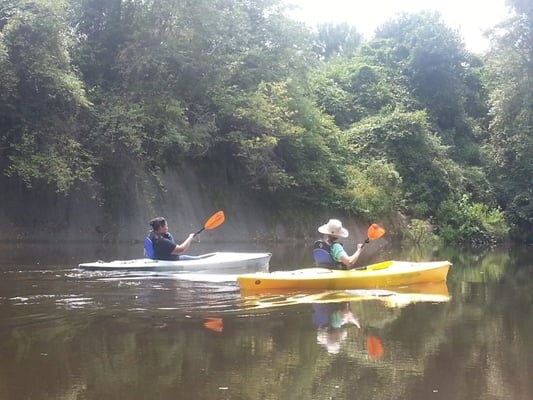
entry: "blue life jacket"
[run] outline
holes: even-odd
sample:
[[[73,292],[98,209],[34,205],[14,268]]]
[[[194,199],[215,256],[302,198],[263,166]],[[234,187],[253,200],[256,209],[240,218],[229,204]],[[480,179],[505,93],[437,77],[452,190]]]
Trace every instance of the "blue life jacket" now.
[[[342,263],[335,262],[331,254],[331,244],[324,240],[318,240],[314,243],[313,250],[313,255],[316,266],[322,266],[341,269],[347,269]]]
[[[154,253],[153,244],[150,238],[147,236],[144,240],[145,257],[150,259],[154,259]]]
[[[153,243],[152,238],[151,240],[150,236],[152,232],[148,234],[148,235],[144,240],[144,247],[146,255],[146,258],[153,259],[155,258]],[[169,233],[168,232],[169,238],[172,242],[175,242],[173,236]]]

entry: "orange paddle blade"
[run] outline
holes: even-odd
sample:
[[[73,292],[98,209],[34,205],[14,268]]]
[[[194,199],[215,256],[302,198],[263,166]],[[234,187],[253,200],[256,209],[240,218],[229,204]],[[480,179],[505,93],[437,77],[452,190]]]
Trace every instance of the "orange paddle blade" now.
[[[225,218],[224,212],[222,211],[218,211],[209,218],[206,222],[204,226],[204,228],[208,230],[213,229],[219,226],[224,222]]]
[[[385,229],[381,227],[377,224],[372,224],[368,229],[368,239],[371,240],[375,240],[380,238],[386,233]]]
[[[204,327],[211,330],[215,332],[222,332],[223,330],[223,319],[219,318],[208,318],[206,322],[204,322]]]
[[[366,340],[367,350],[369,355],[372,360],[376,360],[382,357],[384,353],[384,348],[379,338],[375,336],[368,336]]]

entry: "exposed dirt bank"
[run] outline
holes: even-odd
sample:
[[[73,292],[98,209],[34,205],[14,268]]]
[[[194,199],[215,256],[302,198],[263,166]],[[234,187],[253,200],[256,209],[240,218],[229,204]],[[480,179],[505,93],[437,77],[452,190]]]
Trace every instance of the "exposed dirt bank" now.
[[[206,220],[217,210],[224,210],[226,218],[225,224],[201,236],[204,242],[255,241],[305,239],[312,240],[319,237],[317,227],[332,217],[341,218],[351,234],[350,241],[363,241],[366,237],[366,225],[327,210],[318,210],[312,215],[295,215],[289,210],[276,210],[260,199],[245,192],[237,185],[228,183],[219,177],[201,177],[195,174],[192,168],[183,168],[179,171],[166,171],[160,185],[149,177],[137,171],[123,186],[125,190],[112,206],[105,205],[88,189],[78,191],[67,197],[36,188],[32,190],[16,185],[5,178],[0,178],[0,241],[7,241],[141,241],[149,230],[148,221],[155,216],[163,216],[167,218],[170,228],[177,240],[201,228]]]

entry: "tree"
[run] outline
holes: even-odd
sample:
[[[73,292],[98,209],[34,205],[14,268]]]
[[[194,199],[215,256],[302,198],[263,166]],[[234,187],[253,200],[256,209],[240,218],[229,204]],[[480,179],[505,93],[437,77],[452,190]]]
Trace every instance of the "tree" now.
[[[84,86],[72,66],[69,52],[74,41],[67,20],[67,3],[63,1],[40,0],[36,1],[20,0],[10,4],[10,8],[3,8],[0,38],[0,62],[7,68],[0,83],[6,91],[0,98],[0,116],[2,123],[0,130],[0,150],[7,156],[0,166],[8,176],[21,178],[29,187],[36,182],[45,182],[52,185],[60,192],[67,192],[79,181],[89,181],[92,176],[92,161],[80,142],[81,130],[75,119],[79,112],[90,106],[85,94]]]
[[[516,11],[512,17],[495,28],[492,33],[491,49],[488,55],[488,67],[491,86],[491,120],[488,145],[488,156],[492,163],[491,175],[496,184],[499,203],[506,212],[508,218],[515,228],[512,233],[516,238],[529,241],[533,240],[533,187],[532,183],[533,169],[533,6],[530,1],[512,0],[507,3]]]
[[[327,113],[333,117],[337,125],[344,129],[365,117],[379,113],[384,108],[393,104],[395,100],[395,85],[389,80],[388,69],[361,61],[357,58],[341,58],[330,62],[315,70],[310,79],[310,86],[319,106]]]
[[[73,63],[78,67],[88,88],[92,89],[102,86],[112,86],[118,82],[119,76],[116,65],[120,50],[124,44],[127,35],[131,33],[135,26],[133,22],[134,2],[127,2],[120,0],[70,0],[71,9],[70,14],[70,25],[76,29],[78,41],[72,52]]]
[[[394,170],[398,172],[402,183],[403,197],[406,203],[406,212],[417,218],[425,218],[431,216],[433,211],[437,209],[438,205],[451,194],[453,185],[459,181],[458,170],[449,159],[446,147],[442,145],[440,139],[432,132],[427,114],[423,111],[409,112],[398,110],[389,114],[372,116],[362,120],[351,128],[347,133],[349,142],[352,144],[354,152],[360,158],[371,160],[385,159],[394,165]]]
[[[334,198],[334,185],[341,183],[340,173],[342,159],[337,138],[338,130],[330,118],[321,113],[295,82],[289,80],[285,82],[260,84],[255,92],[249,93],[233,88],[216,100],[219,107],[219,117],[223,122],[226,133],[224,142],[226,152],[231,152],[244,167],[244,173],[241,179],[245,181],[249,187],[264,193],[273,194],[286,199],[288,194],[301,203],[312,204],[331,204]]]
[[[327,23],[317,25],[317,32],[315,33],[314,48],[315,52],[320,55],[323,59],[327,60],[334,56],[350,57],[355,55],[358,48],[362,41],[362,37],[360,33],[357,32],[356,28],[345,23],[339,24]]]
[[[443,23],[439,14],[434,12],[421,12],[416,14],[404,14],[378,28],[376,32],[376,39],[389,41],[392,52],[388,57],[380,57],[385,62],[393,62],[390,66],[405,76],[408,90],[419,103],[418,108],[426,109],[430,118],[443,142],[451,147],[449,152],[456,160],[476,165],[480,165],[480,157],[476,152],[478,140],[476,136],[478,126],[484,107],[483,87],[479,72],[480,60],[466,51],[462,40],[458,34]]]

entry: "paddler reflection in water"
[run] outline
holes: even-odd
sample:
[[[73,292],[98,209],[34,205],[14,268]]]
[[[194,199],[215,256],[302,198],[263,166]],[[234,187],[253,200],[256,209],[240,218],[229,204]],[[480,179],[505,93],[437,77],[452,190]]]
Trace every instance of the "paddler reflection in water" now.
[[[196,259],[197,257],[183,254],[189,247],[196,233],[190,233],[188,237],[181,244],[177,245],[169,231],[169,227],[164,217],[158,217],[151,220],[149,223],[152,228],[148,236],[145,240],[145,257],[160,260],[187,260]]]
[[[330,219],[327,224],[321,225],[317,231],[325,235],[325,239],[316,241],[314,247],[315,264],[340,269],[350,269],[357,261],[362,251],[363,245],[362,243],[357,244],[357,249],[352,255],[348,255],[342,244],[336,240],[340,238],[347,238],[349,234],[348,230],[343,227],[341,221],[337,219]]]
[[[347,325],[353,325],[360,329],[359,319],[353,313],[350,308],[350,303],[346,302],[331,304],[313,304],[313,324],[318,327],[317,334],[317,342],[325,347],[329,353],[335,354],[339,352],[342,341],[346,339],[348,334],[347,329]]]

